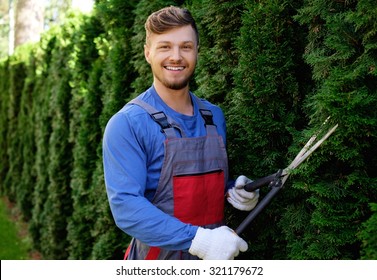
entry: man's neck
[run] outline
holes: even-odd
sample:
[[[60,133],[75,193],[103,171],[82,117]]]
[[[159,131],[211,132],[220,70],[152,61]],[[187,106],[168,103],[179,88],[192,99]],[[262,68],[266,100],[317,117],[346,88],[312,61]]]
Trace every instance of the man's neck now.
[[[164,102],[171,108],[175,111],[185,115],[192,116],[194,112],[193,111],[193,106],[192,104],[188,86],[184,88],[179,90],[175,90],[167,88],[158,84],[159,83],[154,83],[154,87],[155,87],[157,93]]]

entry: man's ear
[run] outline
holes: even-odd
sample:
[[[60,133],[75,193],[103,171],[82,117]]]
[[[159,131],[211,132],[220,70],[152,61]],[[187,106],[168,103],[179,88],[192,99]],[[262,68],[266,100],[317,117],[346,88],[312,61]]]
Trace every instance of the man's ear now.
[[[150,53],[150,49],[148,45],[146,43],[144,46],[144,55],[146,60],[150,65],[150,59],[149,57]]]

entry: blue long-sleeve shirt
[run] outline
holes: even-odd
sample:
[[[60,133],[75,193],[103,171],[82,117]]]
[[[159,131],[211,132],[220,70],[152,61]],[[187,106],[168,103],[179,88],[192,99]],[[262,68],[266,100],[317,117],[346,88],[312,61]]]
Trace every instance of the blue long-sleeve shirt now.
[[[186,224],[158,209],[151,202],[157,188],[164,157],[164,147],[165,135],[161,132],[161,128],[144,109],[136,105],[129,105],[124,107],[111,118],[106,127],[103,140],[103,160],[106,188],[111,209],[116,225],[126,233],[150,246],[155,246],[170,250],[188,250],[197,230],[197,226]],[[173,119],[184,131],[187,137],[197,137],[206,135],[204,121],[200,114],[195,98],[191,98],[194,106],[194,116],[189,116],[178,113],[166,105],[152,86],[145,92],[138,97],[158,110],[162,111]],[[217,126],[218,133],[226,144],[226,128],[224,115],[220,108],[204,100],[205,106],[212,111],[214,122]]]

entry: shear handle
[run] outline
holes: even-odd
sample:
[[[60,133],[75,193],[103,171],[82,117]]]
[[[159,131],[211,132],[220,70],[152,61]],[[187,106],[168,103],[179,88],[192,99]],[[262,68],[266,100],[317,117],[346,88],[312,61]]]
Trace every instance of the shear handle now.
[[[265,185],[269,185],[270,183],[274,181],[279,177],[281,176],[282,172],[280,169],[278,172],[272,174],[262,178],[257,179],[254,181],[245,185],[244,188],[246,191],[251,192],[256,190]]]
[[[238,227],[235,231],[239,236],[257,216],[270,202],[277,194],[280,190],[282,188],[283,184],[282,180],[276,178],[280,178],[279,172],[280,173],[281,173],[280,169],[277,173],[273,174],[274,175],[276,174],[275,178],[272,182],[271,180],[271,185],[272,185],[270,190],[256,206],[248,215]],[[272,175],[262,178],[263,179],[272,176]]]

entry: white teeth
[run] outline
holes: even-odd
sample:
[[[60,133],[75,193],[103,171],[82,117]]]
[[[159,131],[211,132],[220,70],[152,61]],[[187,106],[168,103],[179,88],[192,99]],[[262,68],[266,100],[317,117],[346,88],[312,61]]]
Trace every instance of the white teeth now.
[[[166,66],[165,68],[168,70],[177,71],[185,69],[183,68],[185,67],[180,67]]]

